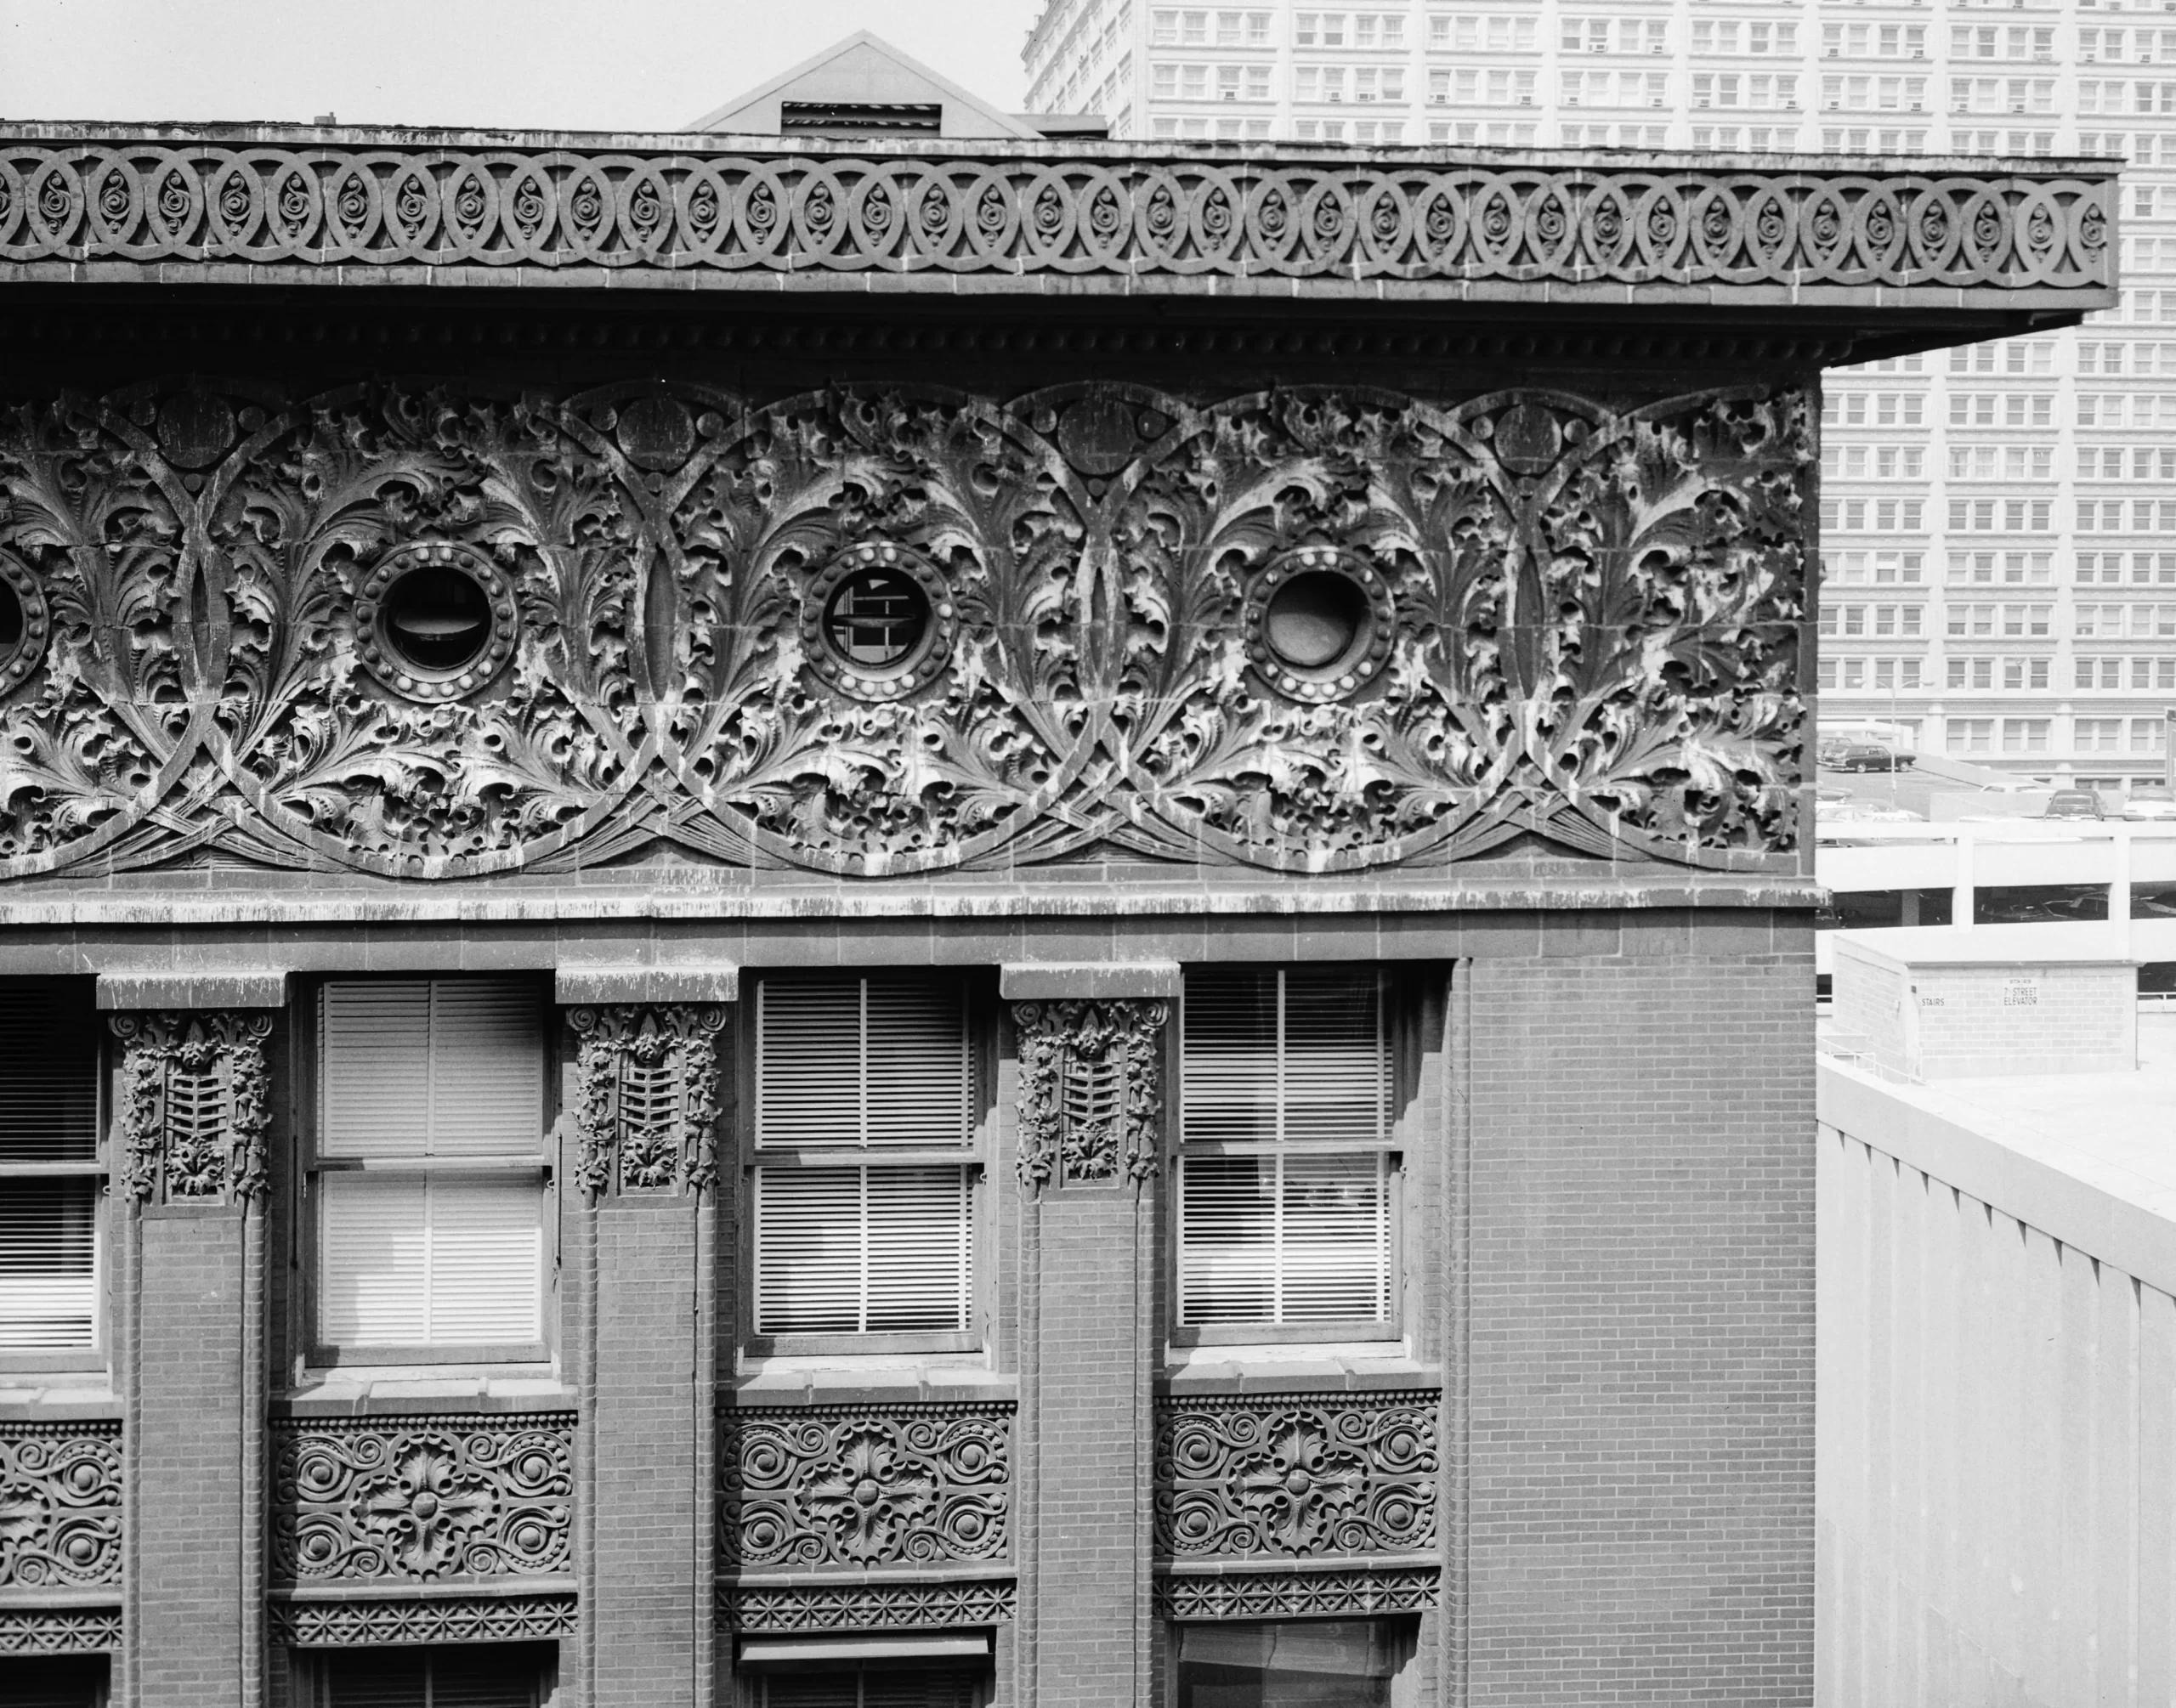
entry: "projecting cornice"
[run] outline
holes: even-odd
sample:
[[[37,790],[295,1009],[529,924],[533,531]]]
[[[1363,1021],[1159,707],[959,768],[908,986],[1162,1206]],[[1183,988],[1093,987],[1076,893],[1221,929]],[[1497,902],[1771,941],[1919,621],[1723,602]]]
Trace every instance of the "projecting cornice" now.
[[[1784,156],[1403,150],[1298,152],[1227,145],[1182,155],[1147,144],[887,143],[881,153],[770,139],[240,127],[119,128],[0,127],[0,280],[595,286],[643,288],[1268,297],[1287,301],[1760,306],[2074,314],[2113,302],[2116,252],[2113,163]]]

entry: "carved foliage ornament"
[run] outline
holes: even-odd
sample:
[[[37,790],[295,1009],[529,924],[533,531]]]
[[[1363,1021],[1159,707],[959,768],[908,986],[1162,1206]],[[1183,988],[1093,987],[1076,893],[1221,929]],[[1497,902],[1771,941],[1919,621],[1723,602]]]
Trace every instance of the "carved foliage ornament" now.
[[[258,864],[421,879],[586,870],[663,844],[700,863],[867,875],[1007,869],[1091,857],[1310,873],[1445,865],[1531,832],[1584,853],[1757,869],[1795,850],[1813,421],[1804,391],[1703,393],[1621,412],[1559,392],[1495,393],[1449,408],[1386,392],[1308,387],[1203,401],[1117,385],[1060,387],[1007,403],[932,389],[834,390],[760,405],[719,393],[629,384],[569,397],[359,387],[298,400],[252,387],[144,387],[0,412],[0,584],[37,591],[48,626],[0,672],[0,876],[156,867],[212,850]]]
[[[964,1403],[740,1411],[722,1419],[722,1547],[725,1560],[740,1568],[866,1568],[989,1560],[1004,1558],[1009,1546],[1011,1405]]]
[[[1018,1170],[1023,1183],[1034,1186],[1143,1180],[1157,1170],[1161,1106],[1159,1048],[1169,1005],[1164,1001],[1122,999],[1017,1002],[1012,1010],[1019,1040],[1020,1072]]]
[[[572,1417],[549,1415],[427,1417],[280,1424],[276,1432],[273,1532],[275,1575],[288,1583],[370,1581],[394,1583],[549,1574],[568,1569],[572,1479]]]
[[[1155,1456],[1155,1545],[1158,1554],[1176,1559],[1256,1556],[1323,1557],[1414,1552],[1434,1547],[1438,1468],[1435,1392],[1174,1400],[1158,1405]]]
[[[86,1422],[46,1426],[0,1422],[0,1588],[83,1588],[120,1582],[122,1456],[120,1423]]]
[[[0,144],[0,260],[224,260],[302,270],[441,264],[735,274],[749,269],[881,271],[943,281],[952,274],[1156,274],[1790,286],[2088,286],[2111,282],[2107,208],[2111,181],[2049,173],[1740,172],[1644,165],[1559,167],[1305,160],[1073,159],[917,154],[907,159],[779,156],[423,150],[388,138],[367,149],[231,147],[164,137]]]
[[[578,1067],[581,1175],[585,1197],[592,1202],[607,1192],[685,1192],[708,1190],[716,1175],[716,1130],[719,1112],[717,1040],[726,1016],[722,1006],[615,1006],[572,1009],[568,1021],[581,1041]]]
[[[122,1048],[124,1177],[129,1196],[137,1202],[241,1203],[258,1197],[265,1189],[264,1136],[269,1117],[264,1044],[273,1028],[273,1015],[263,1011],[116,1014],[110,1023]]]

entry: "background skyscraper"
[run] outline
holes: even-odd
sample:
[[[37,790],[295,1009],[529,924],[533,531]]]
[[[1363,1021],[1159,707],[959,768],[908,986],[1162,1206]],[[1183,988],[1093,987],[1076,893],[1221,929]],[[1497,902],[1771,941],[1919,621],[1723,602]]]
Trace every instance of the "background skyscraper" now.
[[[1127,0],[1051,0],[1025,45],[1031,110],[1100,111],[1116,137],[1526,147],[1613,147],[2125,157],[2122,310],[2079,330],[1878,363],[1831,376],[1824,431],[1822,710],[1831,730],[1859,720],[1901,723],[1921,748],[2023,772],[2112,785],[2162,776],[2164,709],[2176,703],[2176,3],[2164,12],[2012,0],[2001,6],[1689,0],[1496,0],[1484,10],[1425,0],[1329,10],[1318,1],[1198,7]]]

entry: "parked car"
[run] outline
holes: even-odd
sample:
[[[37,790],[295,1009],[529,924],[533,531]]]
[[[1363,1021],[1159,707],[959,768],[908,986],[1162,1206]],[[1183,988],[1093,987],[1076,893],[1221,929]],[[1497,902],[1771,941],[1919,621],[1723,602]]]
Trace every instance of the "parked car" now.
[[[1840,800],[1816,800],[1816,823],[1902,823],[1924,822],[1922,814],[1897,806],[1854,799]]]
[[[2130,789],[2120,809],[2120,817],[2128,821],[2156,821],[2176,820],[2176,791],[2162,784],[2137,784]]]
[[[1856,772],[1888,772],[1911,769],[1915,762],[1914,755],[1873,744],[1854,744],[1846,747],[1836,765],[1837,769]]]
[[[1817,766],[1825,768],[1834,768],[1839,766],[1845,754],[1849,751],[1850,744],[1841,740],[1824,740],[1818,744],[1816,755]]]
[[[2041,816],[2046,818],[2101,820],[2105,816],[2097,792],[2088,789],[2057,789],[2051,795]]]

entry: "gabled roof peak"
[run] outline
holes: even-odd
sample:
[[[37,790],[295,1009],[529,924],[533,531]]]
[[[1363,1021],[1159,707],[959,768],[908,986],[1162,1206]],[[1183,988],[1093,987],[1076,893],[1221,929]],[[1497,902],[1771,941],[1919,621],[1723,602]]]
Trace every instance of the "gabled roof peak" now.
[[[694,121],[688,129],[705,133],[761,135],[896,136],[917,134],[949,138],[1035,139],[1042,134],[1032,122],[1004,113],[869,30],[855,32],[748,93]]]

